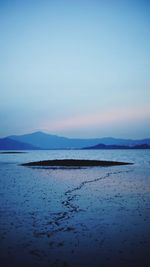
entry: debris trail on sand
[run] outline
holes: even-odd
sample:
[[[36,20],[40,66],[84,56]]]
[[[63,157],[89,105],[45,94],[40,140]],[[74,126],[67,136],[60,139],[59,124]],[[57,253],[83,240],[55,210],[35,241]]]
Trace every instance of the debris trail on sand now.
[[[77,186],[71,189],[67,190],[64,194],[65,199],[63,199],[61,203],[65,209],[66,210],[55,213],[52,219],[46,223],[46,231],[36,231],[34,232],[34,236],[37,237],[45,235],[49,238],[51,238],[56,234],[59,232],[66,232],[75,231],[75,228],[72,226],[68,226],[68,220],[72,218],[77,212],[83,211],[81,208],[73,203],[78,195],[74,194],[75,192],[80,190],[85,186],[88,184],[97,182],[101,180],[107,179],[108,177],[112,175],[116,175],[120,173],[131,172],[131,170],[127,170],[125,171],[121,171],[109,172],[105,174],[106,175],[94,179],[88,180],[86,180],[82,182]],[[56,246],[58,245],[54,243],[56,242],[53,242],[51,243],[52,247]],[[53,228],[49,229],[47,227],[48,225],[52,227]],[[65,223],[67,223],[67,227],[66,225]]]

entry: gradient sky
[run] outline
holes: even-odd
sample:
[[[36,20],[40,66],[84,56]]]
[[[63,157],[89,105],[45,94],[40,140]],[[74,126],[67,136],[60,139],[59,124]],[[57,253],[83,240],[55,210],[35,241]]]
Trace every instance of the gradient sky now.
[[[139,138],[150,137],[150,1],[140,0],[133,1],[93,0],[89,1],[75,0],[70,1],[60,0],[38,0],[34,1],[30,0],[0,0],[0,30],[1,34],[0,41],[0,137],[12,134],[21,134],[40,130],[55,134],[73,137],[99,137],[106,136]]]

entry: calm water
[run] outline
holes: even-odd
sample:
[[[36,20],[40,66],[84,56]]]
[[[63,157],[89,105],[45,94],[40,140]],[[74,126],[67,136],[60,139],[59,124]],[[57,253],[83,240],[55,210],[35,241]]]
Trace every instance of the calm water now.
[[[132,162],[139,165],[150,165],[150,150],[48,150],[44,151],[38,150],[40,151],[28,151],[27,153],[23,154],[12,154],[0,155],[0,162],[21,163],[31,161],[50,159],[57,159],[70,158],[89,159],[106,160],[123,161]]]
[[[150,150],[57,150],[49,151],[30,151],[24,154],[0,154],[0,247],[0,265],[4,267],[7,266],[32,266],[46,267],[53,266],[66,266],[77,267],[87,266],[91,267],[108,266],[150,266],[149,247],[150,249],[150,175]],[[62,159],[64,158],[93,159],[133,162],[133,165],[79,169],[47,169],[28,168],[19,165],[22,163],[32,161],[52,159]]]

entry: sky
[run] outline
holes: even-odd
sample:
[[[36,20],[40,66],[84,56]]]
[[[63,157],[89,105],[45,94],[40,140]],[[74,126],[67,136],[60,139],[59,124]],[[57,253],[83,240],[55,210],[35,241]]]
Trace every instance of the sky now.
[[[109,136],[125,138],[150,138],[150,7],[150,1],[142,0],[131,1],[99,0],[48,0],[0,0],[0,137],[15,134],[22,134],[37,131],[43,131],[53,134],[71,137],[100,137]]]

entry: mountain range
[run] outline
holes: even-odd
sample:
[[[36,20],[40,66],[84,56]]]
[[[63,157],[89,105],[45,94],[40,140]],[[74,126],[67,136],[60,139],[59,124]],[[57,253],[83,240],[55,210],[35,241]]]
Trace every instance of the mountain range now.
[[[89,147],[82,148],[85,149],[150,149],[150,144],[144,144],[128,145],[109,145],[101,144],[97,144],[97,145]]]
[[[110,137],[98,138],[80,139],[82,138],[70,138],[54,135],[49,134],[42,132],[33,132],[35,133],[20,135],[13,135],[3,138],[0,139],[0,150],[25,150],[46,149],[78,149],[92,147],[99,145],[114,146],[112,145],[119,146],[150,145],[150,138],[148,139],[132,140],[134,139],[122,139]],[[107,147],[103,147],[104,150]]]

